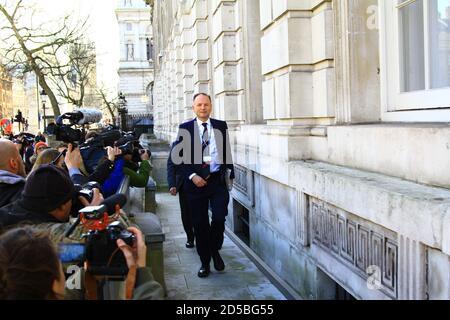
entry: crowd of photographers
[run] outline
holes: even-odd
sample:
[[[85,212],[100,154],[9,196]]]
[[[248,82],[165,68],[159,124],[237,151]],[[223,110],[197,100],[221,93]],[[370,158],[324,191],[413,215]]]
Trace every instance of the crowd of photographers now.
[[[127,299],[159,299],[163,297],[163,291],[146,266],[146,248],[142,233],[130,221],[121,208],[126,200],[116,194],[125,176],[129,176],[131,187],[146,187],[151,169],[150,151],[143,148],[132,133],[125,134],[113,127],[81,134],[67,126],[60,125],[54,133],[59,141],[54,147],[50,147],[45,137],[40,132],[36,136],[26,133],[0,139],[0,299],[99,299],[96,287],[107,276],[121,276],[125,282]],[[66,261],[62,261],[61,249],[65,243],[84,247],[83,259],[73,262],[80,268],[77,276],[82,278],[81,287],[70,290],[64,287],[68,275],[64,271]]]

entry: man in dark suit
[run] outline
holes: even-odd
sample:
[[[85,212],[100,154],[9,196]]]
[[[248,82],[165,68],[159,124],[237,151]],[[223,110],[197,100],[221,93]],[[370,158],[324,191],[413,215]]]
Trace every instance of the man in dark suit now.
[[[176,196],[178,193],[181,212],[181,216],[183,227],[187,236],[186,248],[194,248],[194,231],[192,223],[192,216],[191,211],[189,207],[188,200],[186,194],[183,189],[184,180],[181,174],[180,167],[174,164],[170,155],[167,162],[167,176],[169,187],[169,191],[172,196]]]
[[[226,122],[210,118],[212,107],[211,97],[206,94],[202,93],[194,95],[193,110],[197,117],[193,120],[180,125],[177,140],[171,154],[172,160],[175,164],[179,163],[184,181],[184,187],[192,213],[197,249],[201,262],[201,267],[197,275],[202,278],[209,276],[211,257],[216,271],[224,271],[225,265],[219,253],[224,241],[225,219],[228,214],[229,188],[234,178],[234,168],[231,155],[231,149],[228,134],[228,128]],[[208,210],[210,206],[212,213],[212,220],[210,224]]]

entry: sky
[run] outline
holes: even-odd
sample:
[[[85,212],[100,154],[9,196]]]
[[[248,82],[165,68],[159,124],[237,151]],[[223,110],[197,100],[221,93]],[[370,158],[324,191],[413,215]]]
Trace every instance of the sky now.
[[[40,11],[36,14],[41,19],[46,19],[53,21],[64,16],[67,12],[75,19],[85,20],[89,16],[89,37],[96,43],[97,57],[97,80],[99,87],[105,87],[110,93],[114,97],[117,93],[118,78],[117,71],[119,63],[119,34],[115,11],[117,1],[111,0],[35,0]]]

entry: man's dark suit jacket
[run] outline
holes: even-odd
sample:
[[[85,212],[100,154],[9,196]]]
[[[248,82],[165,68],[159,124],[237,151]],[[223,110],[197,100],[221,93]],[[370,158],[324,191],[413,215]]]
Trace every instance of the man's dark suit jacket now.
[[[179,154],[182,159],[182,162],[179,167],[182,178],[187,192],[192,192],[197,193],[202,191],[202,188],[197,188],[189,178],[193,173],[203,177],[204,169],[202,169],[202,143],[199,130],[196,119],[179,125],[179,133],[172,152],[171,156]],[[214,131],[216,144],[218,152],[218,164],[220,164],[220,172],[222,180],[225,182],[225,176],[227,173],[227,169],[231,169],[230,180],[235,178],[234,168],[232,159],[231,148],[228,133],[228,127],[226,122],[214,119],[210,119]]]
[[[172,160],[172,156],[171,158],[170,154],[167,163],[167,177],[169,188],[169,190],[174,187],[179,191],[180,191],[183,185],[183,178],[181,174],[179,166],[175,165]],[[171,148],[171,153],[175,144],[175,143],[174,143]]]

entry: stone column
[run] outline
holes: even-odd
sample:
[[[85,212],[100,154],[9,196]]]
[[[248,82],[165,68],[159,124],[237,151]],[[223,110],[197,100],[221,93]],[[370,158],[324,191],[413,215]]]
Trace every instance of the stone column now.
[[[261,28],[263,32],[262,43],[262,72],[264,76],[263,91],[264,118],[272,124],[288,124],[292,125],[303,124],[329,124],[334,122],[335,106],[334,71],[333,18],[331,2],[326,0],[309,2],[305,1],[271,0],[261,0]]]
[[[230,123],[244,120],[244,94],[243,96],[244,85],[243,81],[244,69],[242,51],[241,1],[216,1],[215,5],[211,8],[213,12],[213,28],[212,32],[213,42],[214,93],[217,117],[230,122]]]
[[[208,21],[208,5],[206,0],[195,0],[192,8],[191,15],[193,18],[192,34],[193,38],[192,54],[193,66],[193,75],[194,91],[195,93],[202,92],[209,94],[211,93],[210,86],[210,78],[209,74],[210,62],[209,38]]]
[[[181,42],[182,55],[183,99],[183,105],[184,111],[183,120],[188,120],[186,119],[192,118],[192,101],[194,89],[193,84],[193,71],[192,48],[193,37],[192,34],[192,28],[193,22],[190,14],[191,8],[186,5],[182,5],[182,13],[180,25],[181,27]]]
[[[378,11],[377,0],[333,0],[336,40],[336,89],[337,93],[336,102],[336,122],[341,123],[375,122],[380,120],[381,113],[380,100],[379,52]]]

